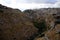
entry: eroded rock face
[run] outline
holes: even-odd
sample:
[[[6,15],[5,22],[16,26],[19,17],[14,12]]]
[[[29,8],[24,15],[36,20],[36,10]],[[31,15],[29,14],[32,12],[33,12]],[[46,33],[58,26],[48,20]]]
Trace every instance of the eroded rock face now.
[[[52,10],[50,9],[50,12],[47,10],[46,13],[51,13],[51,14],[54,14],[54,16],[53,15],[49,15],[49,14],[46,17],[47,20],[46,21],[47,26],[49,26],[47,28],[50,27],[50,29],[48,29],[44,34],[45,36],[36,38],[35,40],[60,40],[60,22],[59,19],[60,19],[60,14],[57,13],[60,13],[60,12],[58,11],[59,9],[56,8],[56,9],[54,9],[55,10],[55,12],[53,11],[53,9]],[[55,16],[55,14],[54,13],[56,12],[56,14],[57,16]],[[58,19],[56,17],[59,16]],[[56,19],[58,22],[56,22]],[[53,12],[52,12],[53,11]],[[58,15],[57,14],[58,14]]]
[[[56,27],[51,30],[49,30],[45,32],[43,37],[37,38],[34,40],[60,40],[60,24],[58,24],[55,26]]]

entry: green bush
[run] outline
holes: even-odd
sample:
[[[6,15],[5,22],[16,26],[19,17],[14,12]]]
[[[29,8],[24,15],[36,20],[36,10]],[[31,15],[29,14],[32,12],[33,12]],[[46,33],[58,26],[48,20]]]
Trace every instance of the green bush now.
[[[40,34],[45,31],[47,30],[46,23],[45,25],[45,20],[40,21],[42,22],[34,21],[33,23],[36,28],[38,28],[38,33],[40,33]]]

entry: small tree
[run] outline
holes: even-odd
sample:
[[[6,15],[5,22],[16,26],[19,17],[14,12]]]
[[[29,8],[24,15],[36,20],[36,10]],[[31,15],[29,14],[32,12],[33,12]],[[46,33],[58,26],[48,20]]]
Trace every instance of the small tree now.
[[[45,31],[47,30],[47,29],[46,25],[45,20],[40,21],[42,22],[34,21],[33,23],[36,28],[38,28],[38,33],[40,34]]]

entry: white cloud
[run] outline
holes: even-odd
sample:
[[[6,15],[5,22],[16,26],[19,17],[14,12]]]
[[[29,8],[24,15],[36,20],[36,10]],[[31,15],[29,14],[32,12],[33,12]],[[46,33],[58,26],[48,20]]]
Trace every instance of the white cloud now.
[[[24,0],[26,1],[22,0],[17,1],[19,0],[0,0],[0,4],[2,4],[9,7],[16,8],[23,10],[28,9],[40,8],[44,8],[53,7],[60,7],[60,0],[56,0],[58,1],[54,4],[48,3],[37,3],[31,2],[33,3],[28,3],[28,1]],[[39,1],[43,2],[41,0]],[[37,1],[38,1],[39,0],[37,0]],[[26,2],[27,2],[27,3],[26,4]]]
[[[55,0],[15,0],[20,3],[20,2],[25,3],[55,3],[57,1]]]
[[[26,4],[28,3],[24,3],[22,4],[17,4],[17,8],[21,9],[19,8],[26,9],[31,9],[38,8],[42,8],[46,7],[46,8],[50,6],[51,4],[46,5],[48,4],[38,4],[32,3]]]
[[[57,0],[57,1],[54,5],[53,7],[56,8],[60,8],[60,0]]]

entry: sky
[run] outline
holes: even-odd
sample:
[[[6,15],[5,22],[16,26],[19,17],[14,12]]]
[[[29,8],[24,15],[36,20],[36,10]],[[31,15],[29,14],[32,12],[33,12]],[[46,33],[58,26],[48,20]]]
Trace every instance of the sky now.
[[[49,7],[54,8],[52,7],[56,8],[60,8],[60,0],[0,0],[0,4],[13,8],[17,8],[21,10],[31,9],[35,9],[38,8],[36,9],[43,8],[48,8]]]

